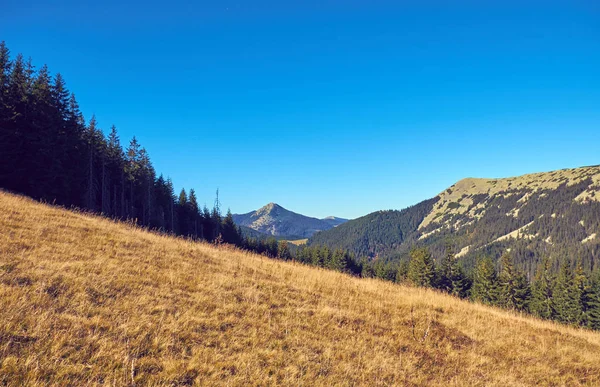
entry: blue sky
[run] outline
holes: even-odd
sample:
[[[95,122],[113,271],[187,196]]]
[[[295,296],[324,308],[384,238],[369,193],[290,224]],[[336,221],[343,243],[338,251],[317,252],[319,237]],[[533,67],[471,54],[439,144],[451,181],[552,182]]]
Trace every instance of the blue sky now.
[[[201,201],[211,205],[218,187],[223,205],[240,214],[274,201],[293,211],[317,217],[328,216],[357,217],[379,209],[399,209],[431,197],[463,177],[501,177],[600,163],[600,7],[597,1],[450,1],[208,1],[128,2],[106,1],[86,5],[79,1],[29,1],[1,0],[0,40],[5,40],[12,52],[30,56],[38,67],[45,62],[53,73],[60,72],[76,95],[87,119],[94,113],[104,131],[115,123],[125,145],[134,134],[149,152],[157,170],[172,178],[177,188],[195,188]]]

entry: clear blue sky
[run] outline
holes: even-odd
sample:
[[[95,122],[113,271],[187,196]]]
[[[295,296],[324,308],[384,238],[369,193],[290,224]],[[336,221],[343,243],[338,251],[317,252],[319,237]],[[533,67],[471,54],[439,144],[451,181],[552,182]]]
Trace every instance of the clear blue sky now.
[[[272,201],[306,215],[356,217],[381,209],[399,209],[433,196],[463,177],[499,177],[600,163],[600,6],[598,1],[349,1],[144,1],[134,2],[100,1],[85,6],[81,1],[30,1],[0,0],[0,40],[5,40],[12,52],[32,57],[38,67],[45,62],[53,73],[61,72],[78,99],[87,119],[94,113],[105,132],[114,122],[125,145],[134,134],[148,150],[158,172],[171,176],[177,188],[196,188],[200,201],[212,205],[215,189],[220,188],[222,204],[236,212],[247,212]]]

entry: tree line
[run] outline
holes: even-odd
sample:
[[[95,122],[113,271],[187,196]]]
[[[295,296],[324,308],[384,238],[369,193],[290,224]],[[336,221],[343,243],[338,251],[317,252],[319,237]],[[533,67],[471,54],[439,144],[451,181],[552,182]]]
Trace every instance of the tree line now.
[[[506,252],[496,265],[489,256],[479,257],[473,269],[465,270],[463,263],[454,254],[451,247],[447,248],[446,255],[437,263],[428,248],[413,248],[410,254],[410,259],[399,264],[381,264],[382,268],[376,269],[377,263],[371,263],[369,267],[362,267],[362,276],[375,277],[396,282],[436,289],[458,297],[485,304],[526,313],[545,319],[553,320],[572,325],[596,329],[600,329],[600,269],[590,272],[583,269],[581,261],[573,262],[567,258],[563,260],[558,274],[553,270],[550,259],[546,258],[538,268],[533,279],[529,280],[524,270],[518,269],[513,256]]]
[[[46,65],[36,71],[31,61],[19,54],[12,61],[5,43],[0,42],[0,187],[51,203],[92,211],[112,218],[133,220],[139,225],[165,232],[201,239],[242,245],[243,238],[230,213],[222,217],[218,196],[211,211],[206,206],[200,207],[195,191],[182,189],[179,195],[175,195],[172,180],[156,173],[146,149],[133,137],[126,147],[122,146],[116,127],[112,126],[106,136],[100,128],[94,116],[87,123],[80,110],[74,94],[69,92],[61,74],[51,75]]]

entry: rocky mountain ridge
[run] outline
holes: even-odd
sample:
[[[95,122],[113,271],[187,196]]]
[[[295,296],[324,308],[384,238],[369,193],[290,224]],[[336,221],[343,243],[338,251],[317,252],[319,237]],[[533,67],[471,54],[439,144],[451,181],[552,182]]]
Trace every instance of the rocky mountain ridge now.
[[[433,198],[401,211],[378,212],[348,222],[334,229],[315,234],[308,243],[349,249],[357,254],[390,260],[406,258],[411,247],[427,245],[437,257],[443,256],[447,245],[451,245],[469,267],[480,255],[488,255],[496,258],[507,252],[516,255],[517,261],[527,266],[531,274],[539,262],[547,256],[558,261],[568,257],[573,260],[579,259],[582,265],[590,269],[600,262],[600,165],[497,179],[468,178],[461,180]]]
[[[331,216],[323,219],[320,219],[306,216],[290,211],[275,203],[270,203],[257,210],[244,214],[233,214],[234,221],[237,225],[247,227],[263,234],[274,236],[288,236],[292,238],[308,238],[317,232],[331,229],[346,222],[346,219]]]

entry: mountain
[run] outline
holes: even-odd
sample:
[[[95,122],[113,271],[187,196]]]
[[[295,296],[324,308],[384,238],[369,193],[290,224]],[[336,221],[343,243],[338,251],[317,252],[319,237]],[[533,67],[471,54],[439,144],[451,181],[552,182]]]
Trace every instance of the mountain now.
[[[321,219],[323,221],[329,224],[330,226],[335,227],[336,227],[348,221],[348,219],[341,218],[333,216],[331,216]]]
[[[233,214],[234,221],[237,225],[250,228],[263,234],[286,237],[288,239],[300,239],[309,237],[318,231],[328,230],[346,222],[346,219],[334,217],[330,217],[323,219],[314,218],[295,213],[286,209],[275,203],[270,203],[265,206],[255,211],[244,214]]]
[[[359,255],[377,256],[387,260],[404,259],[413,246],[428,246],[437,258],[444,255],[447,243],[451,245],[467,266],[471,266],[479,255],[489,255],[496,258],[509,251],[531,276],[537,264],[546,256],[557,261],[565,258],[580,259],[583,267],[590,270],[600,263],[600,166],[591,166],[498,179],[470,178],[461,180],[433,198],[401,211],[380,211],[348,222],[333,229],[315,234],[308,242],[313,245],[320,244],[348,249]]]
[[[468,302],[434,291],[348,276],[337,272],[271,259],[234,249],[157,234],[129,224],[38,203],[28,199],[0,192],[0,385],[58,386],[95,385],[141,386],[230,385],[358,385],[600,385],[600,333],[570,327]]]

